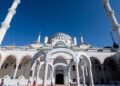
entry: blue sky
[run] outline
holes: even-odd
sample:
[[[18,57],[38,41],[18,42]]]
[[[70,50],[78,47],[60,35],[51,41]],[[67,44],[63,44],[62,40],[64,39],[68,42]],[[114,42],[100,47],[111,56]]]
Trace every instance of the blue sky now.
[[[82,33],[84,37],[85,41],[94,46],[103,47],[107,45],[112,45],[112,43],[109,32],[111,29],[111,25],[107,16],[104,10],[103,5],[103,0],[21,0],[21,4],[19,6],[17,10],[17,12],[12,21],[11,26],[7,32],[2,45],[8,45],[12,44],[21,45],[25,45],[30,43],[36,40],[36,39],[40,31],[41,33],[42,42],[45,35],[50,36],[54,33],[57,32],[63,32],[68,34],[73,37],[74,36],[76,36],[78,39],[78,43],[80,40],[80,33]],[[0,0],[0,21],[1,23],[4,19],[8,11],[8,9],[11,5],[13,1],[14,0]],[[110,0],[111,5],[114,10],[115,10],[116,16],[119,22],[120,22],[120,0]],[[115,33],[114,36],[116,38]]]

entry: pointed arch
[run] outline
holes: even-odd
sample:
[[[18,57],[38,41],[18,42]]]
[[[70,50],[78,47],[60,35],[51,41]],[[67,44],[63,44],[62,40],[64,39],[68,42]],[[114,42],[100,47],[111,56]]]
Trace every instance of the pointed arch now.
[[[101,70],[102,72],[101,64],[99,60],[100,59],[98,59],[95,57],[90,57],[91,62],[92,66],[93,77],[95,85],[96,84],[104,84],[104,83],[103,79],[99,78],[101,77]]]
[[[35,60],[39,59],[41,61],[45,61],[46,55],[47,54],[43,51],[40,51],[36,53],[33,57],[33,58],[31,62],[32,62],[32,65],[35,61]]]
[[[19,72],[18,70],[17,74],[18,79],[19,77],[23,77],[27,79],[29,78],[31,66],[31,56],[30,55],[26,55],[22,57],[19,65],[18,68]]]
[[[49,61],[51,56],[56,53],[60,53],[61,52],[66,53],[72,56],[72,58],[76,57],[75,53],[73,53],[75,52],[69,49],[63,48],[56,48],[58,49],[54,49],[47,53],[45,61],[46,59],[47,63]]]
[[[4,77],[7,75],[11,78],[13,77],[13,73],[12,73],[14,70],[16,66],[16,59],[15,55],[8,55],[4,60],[4,62],[2,66],[0,72],[1,70],[0,74],[3,78]],[[6,71],[8,72],[3,72]]]
[[[77,57],[74,59],[78,61],[78,58],[81,63],[82,63],[83,62],[83,66],[86,67],[87,67],[89,77],[90,83],[91,86],[95,85],[94,84],[92,70],[92,66],[89,56],[83,52],[78,52],[76,53]],[[82,62],[81,62],[81,61],[82,61]]]

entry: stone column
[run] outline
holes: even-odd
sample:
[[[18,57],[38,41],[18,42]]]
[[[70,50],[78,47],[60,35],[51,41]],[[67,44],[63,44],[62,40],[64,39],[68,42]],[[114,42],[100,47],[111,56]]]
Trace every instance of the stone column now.
[[[16,76],[18,69],[20,63],[17,62],[16,65],[15,71],[14,72],[13,79],[17,78],[16,77]]]
[[[44,77],[43,82],[43,86],[46,86],[47,75],[48,71],[48,62],[45,62],[45,66]]]
[[[105,84],[105,79],[104,68],[104,64],[101,64],[102,74],[104,81]]]
[[[90,82],[90,86],[94,86],[93,78],[91,66],[89,68],[89,74]]]
[[[85,70],[84,72],[84,66],[81,67],[82,71],[82,75],[83,81],[83,86],[85,86],[86,81],[85,80],[85,72],[84,74]]]
[[[70,66],[68,69],[68,86],[70,86]]]
[[[67,67],[64,71],[64,82],[66,83],[63,83],[67,86],[68,84],[68,71]]]
[[[76,85],[79,86],[80,86],[80,81],[79,78],[80,80],[79,76],[79,72],[78,63],[75,63],[76,71]]]
[[[37,75],[36,82],[36,86],[38,86],[38,82],[40,69],[41,68],[41,64],[39,64],[37,70]]]
[[[54,82],[53,81],[53,71],[54,71],[52,66],[52,69],[50,73],[51,75],[51,86],[53,86]]]
[[[31,64],[31,68],[30,72],[31,70],[30,76],[28,81],[33,81],[34,80],[34,76],[36,63],[35,61],[32,66]]]
[[[31,77],[33,80],[35,72],[36,60],[33,65],[33,68],[31,69],[32,71],[32,77]]]
[[[52,67],[52,82],[53,86],[55,85],[54,76],[54,67]]]

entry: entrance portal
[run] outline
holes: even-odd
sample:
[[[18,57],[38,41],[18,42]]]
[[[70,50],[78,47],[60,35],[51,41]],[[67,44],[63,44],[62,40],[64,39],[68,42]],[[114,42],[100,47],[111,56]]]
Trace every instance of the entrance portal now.
[[[57,74],[56,77],[56,84],[64,84],[64,79],[63,74]]]

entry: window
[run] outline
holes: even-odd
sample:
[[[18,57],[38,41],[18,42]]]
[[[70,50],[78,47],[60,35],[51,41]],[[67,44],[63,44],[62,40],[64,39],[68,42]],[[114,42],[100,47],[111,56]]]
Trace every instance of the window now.
[[[74,68],[72,68],[74,72],[75,70],[75,65],[71,66]]]
[[[21,69],[22,65],[23,64],[19,64],[18,70],[19,69]]]
[[[73,82],[76,82],[76,80],[77,79],[73,78]]]
[[[6,63],[4,67],[6,69],[8,67],[8,63]]]

